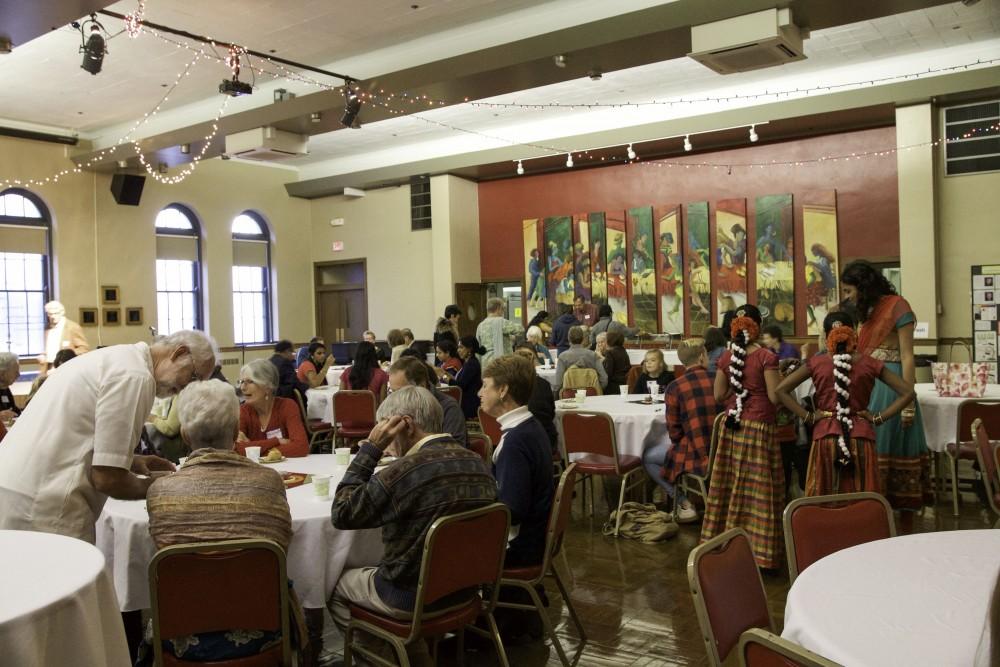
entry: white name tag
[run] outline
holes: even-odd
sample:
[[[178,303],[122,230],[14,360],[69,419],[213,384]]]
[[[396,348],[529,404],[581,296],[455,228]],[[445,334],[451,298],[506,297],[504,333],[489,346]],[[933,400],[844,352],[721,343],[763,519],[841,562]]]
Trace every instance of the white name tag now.
[[[276,429],[266,432],[266,439],[281,439],[284,437],[281,428]]]

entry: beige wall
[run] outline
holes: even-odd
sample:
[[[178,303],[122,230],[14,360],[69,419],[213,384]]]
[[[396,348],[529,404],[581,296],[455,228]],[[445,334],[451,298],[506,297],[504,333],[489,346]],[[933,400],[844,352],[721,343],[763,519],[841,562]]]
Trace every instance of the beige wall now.
[[[450,175],[444,175],[431,178],[432,203],[433,245],[434,258],[433,265],[434,276],[433,313],[442,316],[446,306],[455,302],[454,284],[459,283],[480,283],[480,256],[478,185],[473,182]]]

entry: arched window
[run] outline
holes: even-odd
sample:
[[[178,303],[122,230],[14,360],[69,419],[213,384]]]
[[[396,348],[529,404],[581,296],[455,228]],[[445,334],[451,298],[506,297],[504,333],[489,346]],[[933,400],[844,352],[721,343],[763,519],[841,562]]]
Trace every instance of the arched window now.
[[[28,191],[20,189],[0,190],[0,350],[6,350],[22,356],[44,353],[44,331],[46,320],[44,305],[50,298],[50,283],[49,238],[51,218],[47,209],[40,199]]]
[[[234,218],[232,225],[233,251],[232,284],[233,289],[234,342],[240,344],[268,342],[272,339],[271,328],[270,278],[270,239],[266,223],[261,216],[251,211],[245,211]]]
[[[158,213],[155,222],[157,251],[156,270],[157,304],[157,329],[159,334],[166,335],[182,329],[203,329],[202,309],[200,231],[196,215],[188,208],[179,204],[171,204]]]

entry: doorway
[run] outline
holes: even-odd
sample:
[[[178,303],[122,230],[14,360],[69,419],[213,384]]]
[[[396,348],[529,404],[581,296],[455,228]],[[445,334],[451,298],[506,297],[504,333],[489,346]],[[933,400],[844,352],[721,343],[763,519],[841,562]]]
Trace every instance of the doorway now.
[[[317,334],[329,343],[343,341],[359,341],[368,326],[366,260],[355,260],[319,262],[314,264],[314,276]]]
[[[455,283],[456,305],[461,309],[461,317],[459,321],[459,332],[460,336],[474,335],[479,324],[485,317],[487,294],[485,285],[477,283]]]

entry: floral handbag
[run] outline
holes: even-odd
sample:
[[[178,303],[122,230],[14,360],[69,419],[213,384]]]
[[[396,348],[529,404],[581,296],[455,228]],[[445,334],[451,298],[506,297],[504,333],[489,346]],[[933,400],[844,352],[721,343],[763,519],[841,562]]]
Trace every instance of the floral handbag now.
[[[989,364],[984,362],[933,362],[932,367],[933,380],[937,394],[942,397],[979,398],[984,395],[991,375]],[[957,343],[965,346],[971,360],[972,352],[967,343],[956,341],[952,343],[951,350]]]

